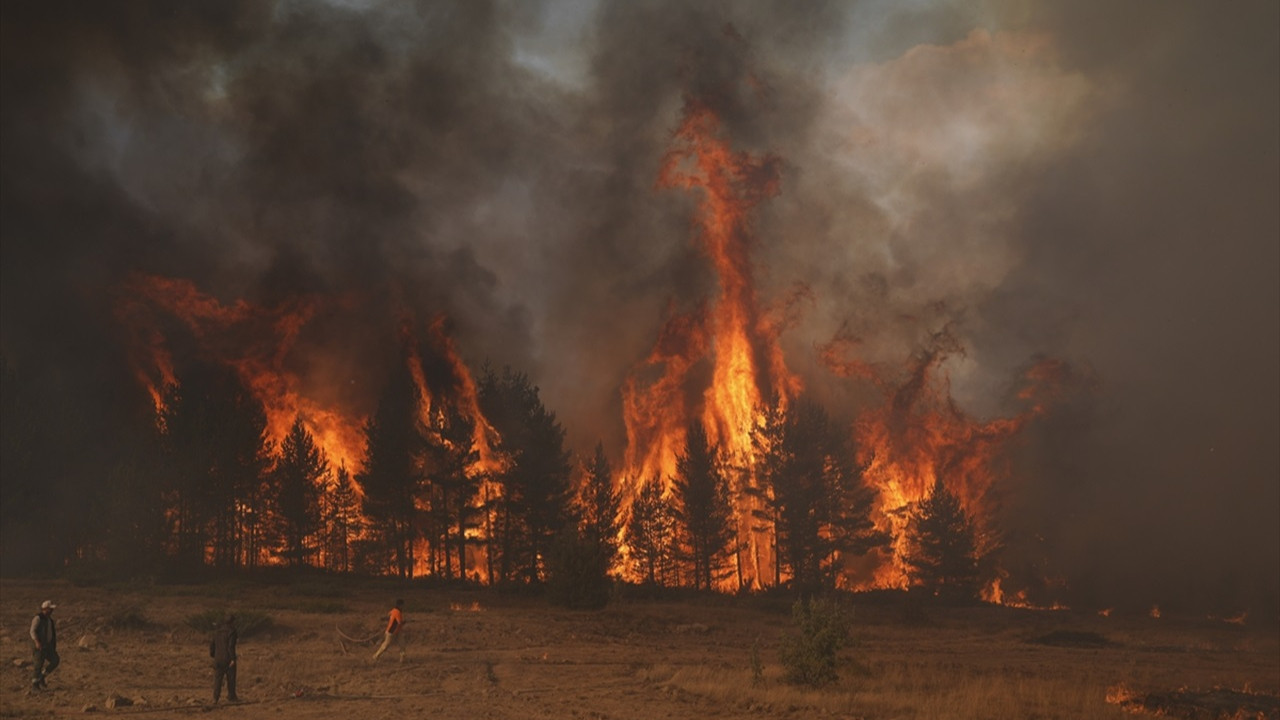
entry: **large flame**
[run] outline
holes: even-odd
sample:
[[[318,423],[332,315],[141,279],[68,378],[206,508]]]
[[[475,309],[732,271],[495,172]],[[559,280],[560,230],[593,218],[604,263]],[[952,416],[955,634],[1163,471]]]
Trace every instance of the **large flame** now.
[[[745,492],[756,484],[752,432],[764,402],[780,402],[782,411],[801,390],[800,380],[788,370],[778,338],[786,323],[764,310],[756,294],[750,257],[752,209],[779,191],[775,158],[732,151],[716,115],[705,105],[690,98],[659,174],[658,187],[691,190],[698,198],[697,241],[718,281],[718,294],[686,313],[671,310],[651,353],[628,377],[623,395],[628,444],[619,481],[628,500],[633,500],[644,483],[657,480],[669,491],[690,421],[701,420],[730,472],[740,546],[737,583],[758,588],[773,582],[776,559],[768,531],[752,524],[752,512],[764,510],[760,492]],[[939,477],[958,498],[977,526],[980,543],[995,537],[991,490],[1009,471],[1000,461],[1004,449],[1031,418],[1043,413],[1064,366],[1047,360],[1031,368],[1019,397],[1029,408],[1016,417],[979,421],[961,410],[952,399],[943,361],[963,348],[946,329],[935,334],[929,346],[913,358],[903,372],[871,365],[855,357],[860,340],[843,327],[830,343],[818,348],[822,362],[836,375],[874,384],[882,391],[882,402],[862,413],[852,431],[866,482],[880,493],[871,518],[892,540],[888,549],[846,567],[842,585],[853,588],[901,588],[910,582],[903,561],[910,510],[926,497]],[[996,602],[1010,596],[999,585],[1006,578],[998,573],[985,595]]]
[[[942,364],[962,347],[947,330],[935,334],[928,347],[915,355],[902,381],[894,383],[875,378],[883,393],[883,402],[861,414],[855,424],[859,466],[864,468],[864,480],[879,492],[871,518],[892,539],[889,548],[875,556],[870,574],[851,580],[854,588],[905,588],[910,583],[904,558],[911,510],[926,498],[939,478],[976,524],[980,552],[991,548],[997,538],[992,490],[1009,476],[1009,466],[1001,459],[1010,443],[1031,419],[1043,414],[1060,386],[1065,364],[1049,359],[1038,361],[1025,374],[1017,397],[1028,406],[1017,416],[980,421],[959,408],[951,396],[949,381]],[[1024,592],[1011,595],[1001,586],[1006,577],[998,570],[983,594],[988,601],[1027,605]],[[866,366],[856,365],[859,375]]]
[[[420,417],[425,427],[431,428],[444,409],[443,403],[452,403],[461,415],[472,424],[471,442],[477,458],[466,468],[469,474],[480,479],[479,493],[472,503],[474,508],[481,508],[501,496],[501,486],[494,477],[508,466],[509,460],[498,448],[501,437],[481,410],[477,385],[468,367],[462,359],[452,338],[446,331],[447,317],[443,314],[434,315],[427,326],[427,340],[435,356],[447,366],[448,379],[446,393],[434,392],[426,377],[421,353],[412,330],[413,323],[405,310],[401,323],[402,339],[406,348],[406,361],[421,398]],[[477,541],[468,545],[466,563],[463,573],[484,582],[488,582],[488,560],[486,547],[482,541],[486,539],[484,528],[477,526],[466,530],[468,540]],[[421,575],[429,570],[429,557],[425,551],[417,553],[419,565],[414,571]]]
[[[231,365],[265,409],[268,438],[278,444],[298,417],[334,465],[344,465],[354,473],[361,467],[364,452],[363,419],[340,407],[317,399],[304,390],[307,381],[285,363],[300,332],[323,302],[317,297],[294,297],[273,307],[261,307],[240,299],[227,305],[202,292],[189,280],[134,274],[121,290],[116,312],[133,334],[131,357],[138,378],[153,399],[158,412],[162,410],[164,388],[177,382],[173,362],[160,321],[159,312],[182,321],[207,359]]]
[[[729,480],[737,531],[736,575],[723,581],[726,589],[741,586],[760,588],[779,580],[772,530],[752,520],[768,512],[757,482],[753,434],[766,403],[778,403],[783,412],[801,390],[801,380],[789,370],[778,339],[804,289],[773,309],[758,299],[751,259],[753,209],[778,191],[777,159],[733,150],[715,113],[704,104],[689,98],[657,179],[657,189],[683,189],[696,198],[695,239],[716,279],[716,292],[692,309],[671,308],[650,354],[632,370],[622,390],[627,446],[617,482],[623,490],[625,516],[643,484],[659,481],[669,494],[689,424],[700,421],[717,449]],[[860,561],[848,559],[841,582],[848,588],[900,588],[910,582],[903,558],[910,512],[941,478],[975,522],[982,539],[996,535],[992,490],[1009,474],[1002,452],[1031,419],[1045,412],[1065,372],[1063,364],[1045,360],[1028,370],[1020,397],[1027,409],[1015,417],[978,420],[961,410],[952,399],[944,361],[963,350],[956,339],[944,329],[902,369],[871,365],[856,357],[860,340],[843,328],[818,356],[834,374],[879,387],[883,401],[861,413],[851,430],[865,481],[879,493],[871,520],[893,540],[888,548]],[[161,316],[177,318],[207,357],[234,367],[265,408],[270,439],[278,442],[299,417],[332,462],[358,473],[364,456],[363,416],[307,394],[316,379],[299,377],[287,361],[305,324],[332,300],[306,295],[263,308],[240,299],[227,305],[197,290],[190,281],[136,274],[125,286],[115,311],[132,334],[131,361],[160,413],[166,386],[177,380]],[[481,478],[481,504],[493,500],[501,490],[491,479],[505,467],[496,431],[480,411],[476,383],[437,314],[420,335],[409,312],[400,315],[404,358],[421,395],[420,417],[427,428],[449,406],[473,423],[472,445],[478,456],[468,470]],[[997,568],[984,595],[994,602],[1025,603],[1025,593],[1003,587],[1009,576]],[[482,542],[468,546],[467,572],[483,573]],[[482,540],[479,530],[470,529],[467,537]]]
[[[203,359],[231,366],[265,409],[268,440],[279,444],[296,419],[300,419],[333,466],[358,474],[365,460],[364,414],[322,401],[306,391],[314,379],[300,377],[287,363],[299,333],[320,307],[334,300],[315,297],[295,297],[273,307],[261,307],[240,299],[227,305],[198,290],[191,281],[137,274],[121,288],[115,312],[131,336],[130,359],[139,380],[152,399],[158,416],[164,412],[165,387],[179,382],[162,318],[176,318],[188,331]],[[446,330],[446,316],[434,315],[420,334],[406,309],[400,323],[404,360],[420,394],[419,417],[428,429],[449,404],[472,424],[472,447],[477,454],[467,471],[481,479],[480,505],[499,496],[500,487],[493,478],[508,462],[498,449],[500,437],[480,409],[478,386]],[[472,576],[485,576],[482,543],[471,544],[466,571]],[[481,529],[468,529],[468,538],[483,541]],[[434,370],[431,384],[426,373],[428,362]]]
[[[716,274],[718,293],[707,305],[685,313],[672,312],[648,358],[628,378],[623,394],[628,443],[622,478],[630,500],[641,483],[656,480],[669,487],[690,421],[702,421],[710,442],[718,446],[726,466],[742,470],[729,475],[744,550],[738,582],[757,587],[773,572],[768,540],[750,525],[752,504],[759,502],[743,491],[753,482],[751,437],[762,402],[776,396],[784,401],[799,391],[800,380],[788,371],[778,340],[781,324],[759,305],[752,276],[750,212],[758,203],[778,193],[777,158],[734,151],[722,134],[720,120],[708,106],[687,98],[683,118],[660,170],[657,187],[697,191],[697,242]],[[710,381],[703,387],[689,386],[699,376],[691,370],[704,361],[710,363]],[[660,366],[661,376],[646,383],[642,378]]]
[[[478,387],[469,369],[461,357],[452,338],[446,331],[447,316],[437,313],[428,324],[428,340],[434,353],[447,365],[449,375],[447,397],[438,397],[439,393],[433,391],[426,378],[421,352],[413,335],[412,322],[406,315],[402,320],[401,331],[406,350],[406,361],[421,398],[420,416],[425,426],[431,427],[434,416],[441,411],[440,402],[450,402],[456,405],[461,415],[473,424],[472,443],[478,457],[468,470],[473,473],[486,476],[499,471],[505,466],[506,460],[496,448],[500,439],[496,430],[484,415],[480,408]]]

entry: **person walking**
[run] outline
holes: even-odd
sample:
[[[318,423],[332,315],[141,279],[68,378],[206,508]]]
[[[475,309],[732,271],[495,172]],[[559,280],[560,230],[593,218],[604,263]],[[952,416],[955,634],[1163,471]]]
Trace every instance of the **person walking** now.
[[[42,603],[39,614],[34,617],[30,627],[29,634],[34,644],[33,651],[33,673],[30,687],[34,691],[47,688],[46,677],[60,665],[60,657],[57,651],[57,640],[56,625],[52,615],[56,605],[51,601],[47,600]]]
[[[210,656],[213,660],[214,674],[213,697],[214,703],[219,702],[224,678],[226,682],[228,702],[238,702],[236,687],[238,634],[235,625],[235,616],[228,613],[219,627],[215,631],[209,647]]]
[[[405,646],[402,632],[404,621],[402,609],[404,603],[403,599],[396,599],[394,607],[390,611],[383,641],[373,657],[375,661],[383,654],[394,641],[399,651],[399,660],[403,662],[405,655]]]

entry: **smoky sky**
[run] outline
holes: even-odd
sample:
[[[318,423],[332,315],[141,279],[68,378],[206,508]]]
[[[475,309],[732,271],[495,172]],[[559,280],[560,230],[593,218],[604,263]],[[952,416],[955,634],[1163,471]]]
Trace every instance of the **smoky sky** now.
[[[713,295],[716,280],[692,240],[693,195],[654,184],[686,97],[708,104],[737,151],[780,158],[781,191],[755,213],[752,265],[765,304],[801,296],[783,340],[789,365],[838,417],[851,417],[868,391],[823,369],[816,348],[842,332],[858,338],[863,360],[891,374],[943,326],[966,348],[945,364],[958,402],[979,419],[1003,414],[1017,373],[1038,356],[1069,362],[1079,380],[1058,413],[1033,427],[1014,455],[1016,484],[1001,511],[1020,558],[1071,580],[1082,601],[1106,602],[1108,592],[1138,604],[1176,595],[1212,605],[1275,596],[1280,577],[1280,128],[1278,12],[1275,3],[818,2],[426,2],[298,1],[286,2],[10,2],[3,7],[0,338],[7,361],[61,376],[107,416],[136,393],[111,300],[133,272],[188,279],[219,300],[272,304],[300,294],[342,299],[344,311],[320,312],[300,336],[296,372],[362,397],[395,352],[395,313],[445,314],[464,358],[527,371],[582,452],[601,439],[616,458],[624,441],[619,388],[651,347],[665,316]]]

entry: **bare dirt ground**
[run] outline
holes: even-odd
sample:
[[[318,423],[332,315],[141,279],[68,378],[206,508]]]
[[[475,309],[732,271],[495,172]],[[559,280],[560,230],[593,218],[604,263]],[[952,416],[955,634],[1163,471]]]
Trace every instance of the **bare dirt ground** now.
[[[778,641],[793,629],[786,600],[703,597],[674,601],[620,599],[601,612],[580,612],[548,607],[543,601],[480,591],[330,585],[313,579],[305,584],[77,587],[65,582],[0,581],[0,717],[55,717],[90,714],[180,717],[213,712],[218,718],[333,719],[569,719],[848,718],[922,720],[1001,718],[1069,719],[1134,717],[1115,698],[1221,689],[1216,697],[1259,699],[1260,705],[1239,717],[1275,717],[1270,708],[1280,687],[1280,639],[1275,626],[1240,625],[1200,618],[1113,617],[992,607],[912,610],[890,603],[855,605],[852,644],[841,653],[840,681],[818,691],[784,684]],[[190,626],[189,617],[230,609],[247,617],[269,616],[272,629],[241,637],[238,704],[212,704],[207,632]],[[57,602],[62,667],[49,678],[49,690],[30,695],[28,624],[44,598]],[[402,663],[393,650],[374,663],[372,645],[342,643],[337,628],[355,638],[377,634],[396,595],[404,597],[410,647]],[[1174,716],[1217,718],[1222,712],[1193,709]]]

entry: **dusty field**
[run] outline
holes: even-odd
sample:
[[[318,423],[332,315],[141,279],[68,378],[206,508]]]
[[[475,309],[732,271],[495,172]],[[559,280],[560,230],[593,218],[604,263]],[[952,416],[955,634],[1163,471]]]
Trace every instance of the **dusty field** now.
[[[336,589],[314,580],[290,586],[228,585],[85,588],[63,583],[0,581],[0,717],[54,717],[90,713],[165,718],[213,712],[221,718],[327,719],[430,719],[829,718],[964,720],[983,718],[1098,719],[1135,717],[1105,698],[1120,684],[1137,694],[1220,687],[1273,696],[1280,690],[1280,641],[1276,629],[1184,618],[1117,617],[990,608],[909,612],[891,604],[855,607],[854,645],[843,652],[840,682],[820,691],[795,689],[782,683],[777,641],[793,627],[784,601],[702,598],[681,602],[623,600],[598,613],[551,609],[541,602],[482,592],[384,588]],[[241,638],[239,684],[242,704],[212,707],[206,633],[187,626],[187,617],[221,609],[269,615],[273,630]],[[42,599],[57,601],[62,664],[43,693],[27,694],[30,656],[25,630]],[[373,635],[395,595],[405,597],[410,647],[402,664],[393,652],[372,663],[373,646],[340,644],[337,627],[356,638]],[[108,710],[113,694],[133,704]]]

